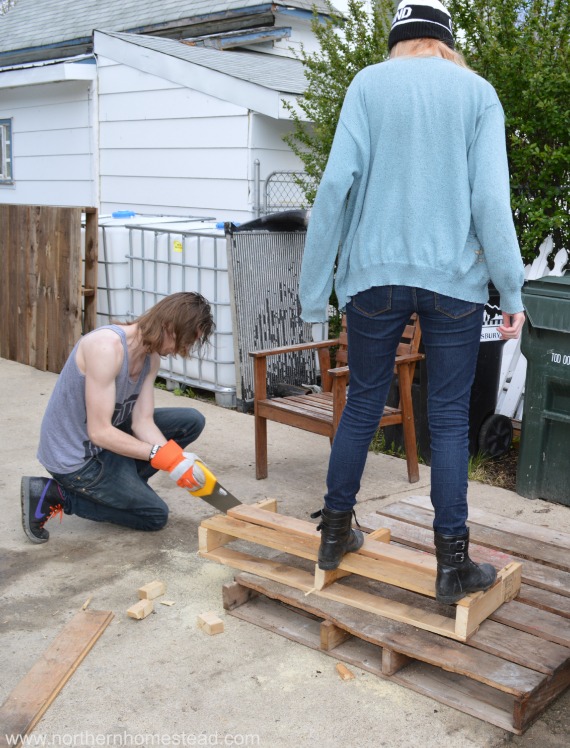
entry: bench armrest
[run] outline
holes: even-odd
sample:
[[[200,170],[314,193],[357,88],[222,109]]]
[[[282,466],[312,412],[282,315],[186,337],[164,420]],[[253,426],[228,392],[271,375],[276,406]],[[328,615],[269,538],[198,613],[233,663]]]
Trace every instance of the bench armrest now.
[[[328,340],[308,343],[296,344],[289,346],[284,346],[256,351],[250,351],[249,354],[252,358],[261,358],[273,355],[278,355],[288,353],[293,353],[299,351],[332,347],[339,344],[339,339],[332,339]]]

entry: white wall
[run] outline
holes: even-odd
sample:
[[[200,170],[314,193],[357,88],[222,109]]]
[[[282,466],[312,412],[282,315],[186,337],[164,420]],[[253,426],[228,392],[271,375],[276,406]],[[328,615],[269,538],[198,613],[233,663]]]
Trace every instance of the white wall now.
[[[93,84],[87,80],[62,82],[0,89],[0,118],[12,118],[12,131],[13,185],[0,185],[0,202],[8,204],[68,205],[90,206],[96,205],[96,163],[94,158],[93,131],[90,126],[93,113]]]
[[[187,88],[125,65],[99,57],[100,168],[101,210],[104,214],[119,209],[130,209],[143,213],[158,213],[176,215],[195,215],[242,220],[251,217],[251,204],[248,185],[249,164],[248,141],[249,119],[248,110],[191,89],[191,79]]]

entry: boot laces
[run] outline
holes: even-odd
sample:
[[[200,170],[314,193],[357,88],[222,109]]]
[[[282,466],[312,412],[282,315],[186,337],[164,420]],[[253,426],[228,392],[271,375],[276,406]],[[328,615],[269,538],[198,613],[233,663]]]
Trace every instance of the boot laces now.
[[[310,518],[315,519],[321,517],[322,513],[321,509],[318,510],[310,514]],[[320,522],[317,526],[315,530],[320,531],[322,527],[322,522]]]
[[[310,518],[314,519],[318,518],[322,516],[322,509],[320,509],[310,514]],[[354,510],[353,509],[352,514],[352,515],[356,524],[359,530],[361,527],[356,516],[356,514]],[[322,527],[323,522],[320,522],[317,526],[315,530],[320,531]]]
[[[50,506],[49,509],[50,511],[40,523],[40,527],[43,528],[47,521],[56,516],[59,516],[60,520],[60,524],[62,522],[64,513],[62,504],[57,504],[54,506]]]

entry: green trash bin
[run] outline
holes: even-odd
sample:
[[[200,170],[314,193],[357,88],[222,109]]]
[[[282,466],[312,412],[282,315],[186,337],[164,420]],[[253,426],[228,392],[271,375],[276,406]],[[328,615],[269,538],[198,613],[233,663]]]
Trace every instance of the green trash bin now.
[[[523,289],[523,301],[527,315],[521,341],[521,350],[527,360],[527,369],[516,488],[518,494],[530,498],[539,498],[570,505],[570,275],[561,277],[549,276],[526,283]]]

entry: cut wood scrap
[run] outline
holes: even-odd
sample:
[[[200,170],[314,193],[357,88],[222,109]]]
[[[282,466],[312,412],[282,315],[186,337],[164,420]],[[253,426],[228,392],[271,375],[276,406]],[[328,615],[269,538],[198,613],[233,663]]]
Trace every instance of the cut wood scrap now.
[[[355,678],[354,673],[342,663],[336,663],[336,670],[342,680],[346,681],[347,680],[351,680]]]
[[[36,663],[15,687],[0,708],[0,722],[2,729],[0,744],[6,735],[15,735],[26,736],[36,725],[72,675],[100,637],[113,618],[113,613],[109,611],[81,610],[70,620]]]
[[[170,606],[168,607],[176,605],[175,604],[175,601],[168,600],[159,601],[161,605]]]
[[[146,618],[149,614],[153,612],[154,608],[154,604],[152,600],[146,599],[142,599],[135,604],[130,607],[127,611],[127,615],[131,618],[138,620]]]
[[[149,583],[138,589],[138,595],[140,599],[152,600],[166,593],[166,587],[165,583],[161,581],[156,580]]]
[[[224,631],[224,622],[213,612],[205,612],[207,613],[200,614],[197,619],[198,626],[209,635],[213,635],[221,633]]]
[[[92,600],[92,596],[90,596],[84,603],[82,606],[81,610],[86,610],[90,604]]]

